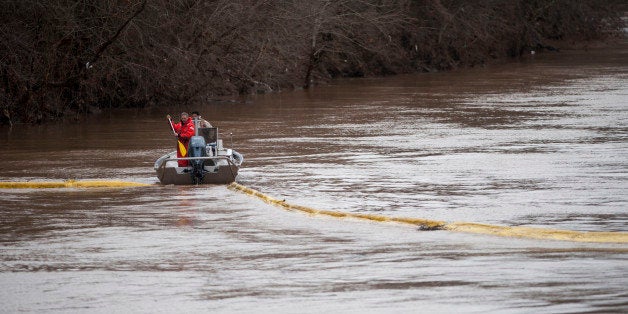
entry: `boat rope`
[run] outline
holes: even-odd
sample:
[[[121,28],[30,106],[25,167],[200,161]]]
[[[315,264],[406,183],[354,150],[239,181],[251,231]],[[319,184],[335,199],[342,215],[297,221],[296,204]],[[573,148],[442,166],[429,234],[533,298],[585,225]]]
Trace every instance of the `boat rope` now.
[[[364,219],[377,222],[391,222],[407,224],[418,226],[420,230],[446,230],[456,232],[493,235],[497,236],[536,239],[581,242],[610,243],[628,243],[628,232],[586,232],[566,230],[546,229],[542,228],[514,226],[515,227],[465,222],[458,222],[448,223],[443,221],[415,218],[394,217],[372,214],[349,213],[326,210],[320,210],[304,206],[290,204],[285,201],[274,198],[258,191],[239,184],[234,182],[229,185],[228,188],[234,190],[256,197],[267,203],[280,207],[286,210],[302,212],[312,215],[316,215],[327,216],[337,218],[349,218]]]
[[[65,181],[33,181],[11,182],[0,182],[0,189],[28,189],[51,188],[113,188],[132,187],[149,186],[153,184],[123,181],[102,181],[98,180],[88,181],[82,181],[69,180]]]

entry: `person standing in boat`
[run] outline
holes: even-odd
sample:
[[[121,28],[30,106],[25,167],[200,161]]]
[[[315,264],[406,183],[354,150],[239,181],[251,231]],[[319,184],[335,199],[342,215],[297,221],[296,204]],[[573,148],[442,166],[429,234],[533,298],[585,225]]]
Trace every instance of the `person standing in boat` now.
[[[206,120],[201,117],[199,112],[197,111],[192,111],[192,119],[199,119],[200,127],[205,128],[209,128],[213,126]]]
[[[171,124],[176,136],[178,140],[177,147],[177,158],[187,157],[187,152],[190,139],[195,133],[194,124],[192,119],[186,112],[182,112],[180,116],[180,122],[174,124],[171,120],[171,115],[166,115]],[[189,163],[188,160],[178,160],[178,167],[187,167]]]

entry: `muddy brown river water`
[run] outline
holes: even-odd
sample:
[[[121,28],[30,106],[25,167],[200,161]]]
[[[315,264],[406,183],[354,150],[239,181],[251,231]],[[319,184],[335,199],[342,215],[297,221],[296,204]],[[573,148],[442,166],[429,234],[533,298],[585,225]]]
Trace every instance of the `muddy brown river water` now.
[[[250,97],[241,101],[211,104],[198,108],[107,112],[79,123],[61,123],[0,129],[0,181],[88,179],[158,183],[152,168],[155,160],[175,147],[164,117],[182,110],[198,110],[221,130],[226,146],[234,147],[246,157],[237,182],[295,204],[346,212],[584,231],[628,231],[628,46],[624,43],[612,48],[533,55],[515,63],[451,72],[336,81],[329,86]],[[0,313],[18,312],[283,313],[351,312],[434,313],[553,313],[628,312],[628,244],[588,243],[526,239],[437,231],[422,231],[407,225],[313,216],[286,211],[222,186],[154,186],[125,189],[0,189]]]

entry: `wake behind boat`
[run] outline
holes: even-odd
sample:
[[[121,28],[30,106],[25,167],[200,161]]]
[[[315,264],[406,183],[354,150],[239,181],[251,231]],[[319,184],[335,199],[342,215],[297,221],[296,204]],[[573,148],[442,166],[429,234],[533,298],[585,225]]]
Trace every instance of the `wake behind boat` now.
[[[208,128],[201,128],[195,127],[195,136],[191,137],[187,151],[187,157],[177,158],[177,150],[160,157],[155,163],[154,168],[158,178],[162,184],[188,185],[195,184],[224,184],[234,182],[238,173],[239,168],[243,161],[243,156],[235,150],[223,147],[223,141],[219,137],[218,129],[214,127]],[[189,165],[185,167],[180,167],[177,160],[189,160]],[[198,126],[198,121],[195,121],[195,125]]]

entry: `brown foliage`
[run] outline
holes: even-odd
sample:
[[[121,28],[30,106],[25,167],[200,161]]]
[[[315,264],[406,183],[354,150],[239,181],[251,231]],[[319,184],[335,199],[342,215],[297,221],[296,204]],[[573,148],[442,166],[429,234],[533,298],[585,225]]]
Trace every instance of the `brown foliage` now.
[[[554,1],[538,0],[505,1],[501,0],[480,0],[471,2],[462,0],[426,0],[413,2],[411,14],[418,20],[407,32],[403,40],[408,50],[415,49],[410,57],[416,67],[426,70],[437,70],[482,64],[491,59],[505,57],[517,57],[525,51],[542,49],[557,50],[546,43],[546,40],[573,40],[578,41],[600,39],[620,29],[620,20],[611,1],[596,1],[558,0]]]
[[[339,76],[382,75],[418,71],[437,70],[482,64],[491,59],[518,55],[527,49],[551,48],[545,40],[590,40],[607,36],[620,27],[620,21],[612,1],[540,0],[525,1],[481,0],[471,2],[460,0],[277,0],[206,0],[128,0],[106,1],[94,0],[72,1],[5,0],[0,3],[0,89],[1,123],[24,122],[30,123],[77,115],[103,108],[132,106],[139,107],[167,104],[193,105],[219,95],[276,91],[283,88],[308,87],[311,83]]]

